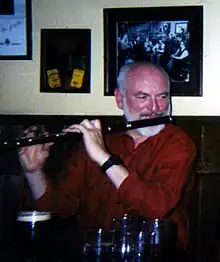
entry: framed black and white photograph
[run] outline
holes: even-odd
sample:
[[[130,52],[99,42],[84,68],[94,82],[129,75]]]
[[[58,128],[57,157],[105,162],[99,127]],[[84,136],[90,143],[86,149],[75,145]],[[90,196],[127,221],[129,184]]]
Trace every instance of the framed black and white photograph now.
[[[0,15],[0,60],[32,60],[32,24],[31,20],[32,16],[31,9],[31,0],[14,0],[10,2],[10,12],[7,13],[3,11]]]
[[[181,6],[179,7],[151,7],[129,8],[110,8],[104,9],[104,74],[105,78],[104,91],[104,96],[113,96],[115,87],[117,86],[117,79],[118,73],[121,67],[126,64],[138,61],[147,61],[155,64],[163,68],[168,74],[170,78],[171,88],[171,94],[174,96],[202,96],[202,67],[203,45],[203,6]]]
[[[40,92],[53,93],[90,93],[90,83],[91,37],[91,29],[59,29],[41,29],[41,54],[40,87]]]

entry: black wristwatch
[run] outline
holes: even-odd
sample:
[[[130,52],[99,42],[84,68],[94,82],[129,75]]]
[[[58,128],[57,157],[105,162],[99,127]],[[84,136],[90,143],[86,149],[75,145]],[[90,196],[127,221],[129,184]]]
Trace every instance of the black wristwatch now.
[[[105,161],[101,166],[101,170],[105,173],[111,166],[116,165],[122,165],[123,163],[121,159],[120,158],[120,157],[113,155],[109,157],[108,160]]]

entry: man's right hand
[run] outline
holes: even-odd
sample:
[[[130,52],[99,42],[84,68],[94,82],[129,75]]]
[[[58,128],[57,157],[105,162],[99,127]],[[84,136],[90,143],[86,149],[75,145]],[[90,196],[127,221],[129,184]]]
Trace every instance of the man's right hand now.
[[[22,147],[19,151],[20,160],[25,172],[27,172],[31,173],[42,169],[43,167],[45,162],[49,155],[50,147],[54,144],[52,143],[48,143],[44,144],[41,144],[24,147]],[[33,137],[35,133],[36,129],[36,127],[31,127],[24,131],[26,137]]]

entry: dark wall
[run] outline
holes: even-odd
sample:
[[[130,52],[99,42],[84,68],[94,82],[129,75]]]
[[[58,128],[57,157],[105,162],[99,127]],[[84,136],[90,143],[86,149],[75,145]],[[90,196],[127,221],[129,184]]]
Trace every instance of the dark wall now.
[[[191,230],[191,251],[194,256],[193,261],[217,261],[218,245],[218,238],[220,238],[220,117],[212,116],[180,116],[174,118],[174,123],[184,129],[194,141],[198,150],[198,158],[195,166],[196,178],[195,188],[192,195],[190,208]],[[43,125],[50,132],[60,132],[64,125],[68,125],[80,122],[85,116],[59,116],[21,115],[11,116],[1,115],[0,122],[3,126],[8,125],[15,125],[18,133],[20,130],[20,126],[39,125]],[[51,171],[51,175],[55,180],[58,172],[65,163],[68,153],[77,141],[65,143],[56,143],[46,164],[46,168]],[[88,119],[101,118],[103,124],[121,121],[121,116],[86,116]]]

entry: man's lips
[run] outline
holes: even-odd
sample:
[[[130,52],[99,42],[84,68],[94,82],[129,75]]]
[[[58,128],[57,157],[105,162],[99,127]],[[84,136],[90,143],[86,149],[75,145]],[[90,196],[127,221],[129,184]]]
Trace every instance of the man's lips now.
[[[160,117],[164,115],[164,113],[150,114],[143,114],[143,113],[139,115],[139,118],[142,119],[151,119]]]

